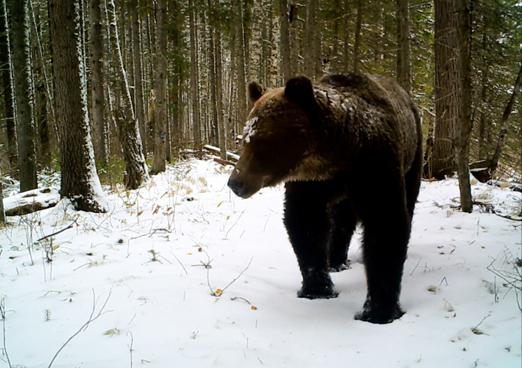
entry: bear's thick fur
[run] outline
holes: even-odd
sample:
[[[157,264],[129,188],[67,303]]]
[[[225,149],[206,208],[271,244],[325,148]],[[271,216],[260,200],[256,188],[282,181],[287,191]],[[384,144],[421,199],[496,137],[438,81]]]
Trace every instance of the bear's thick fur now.
[[[332,298],[338,295],[328,273],[348,268],[347,250],[356,225],[359,221],[364,228],[363,254],[368,286],[367,298],[362,312],[356,315],[356,319],[377,323],[389,323],[403,314],[399,305],[400,286],[415,204],[419,190],[422,159],[422,137],[420,120],[417,111],[408,94],[392,79],[370,75],[347,74],[326,76],[315,86],[305,76],[289,79],[285,87],[266,90],[254,82],[249,85],[249,94],[254,105],[245,127],[241,157],[227,184],[239,197],[247,198],[263,187],[285,182],[285,203],[284,222],[299,264],[303,280],[298,296],[308,298]]]

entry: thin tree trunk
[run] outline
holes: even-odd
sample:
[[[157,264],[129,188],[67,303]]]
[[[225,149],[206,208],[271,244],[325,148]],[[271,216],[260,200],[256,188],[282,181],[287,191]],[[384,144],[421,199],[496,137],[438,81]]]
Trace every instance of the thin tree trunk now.
[[[457,119],[454,123],[454,147],[459,186],[461,209],[464,212],[471,213],[473,209],[471,190],[469,164],[469,153],[470,137],[472,129],[471,114],[471,98],[472,94],[471,75],[471,16],[470,9],[471,5],[470,0],[458,0],[456,3],[456,9],[455,13],[457,33],[457,54],[458,52],[457,65],[458,68],[456,78],[459,82],[457,86],[458,102],[457,111]]]
[[[113,50],[118,68],[119,78],[119,87],[120,91],[123,95],[121,100],[122,106],[117,112],[116,117],[120,142],[123,152],[126,167],[126,171],[124,180],[126,188],[131,189],[137,189],[142,183],[148,179],[148,172],[143,153],[141,140],[139,132],[138,123],[135,116],[127,76],[123,62],[123,57],[120,46],[114,0],[108,0],[108,11],[110,18],[110,22]]]
[[[5,215],[3,203],[3,187],[1,179],[0,182],[0,227],[1,229],[6,222],[5,219]],[[1,172],[0,173],[0,177],[2,177]],[[0,6],[4,7],[3,6],[1,3]]]
[[[145,121],[144,108],[143,85],[142,77],[143,73],[142,57],[140,37],[140,20],[138,12],[141,4],[139,0],[132,0],[130,4],[130,9],[132,21],[131,25],[132,31],[133,56],[134,76],[134,103],[136,115],[139,124],[140,136],[142,137],[142,141],[144,156],[147,154]]]
[[[401,86],[409,93],[411,88],[410,61],[410,52],[409,29],[409,0],[396,0],[397,10],[397,42],[398,46],[397,55],[397,79]]]
[[[487,132],[490,128],[490,124],[487,122],[485,113],[487,108],[487,91],[488,93],[487,83],[489,66],[485,62],[482,70],[481,87],[481,95],[479,117],[479,126],[478,149],[478,156],[479,160],[486,159],[488,150],[486,143]]]
[[[195,17],[196,13],[193,0],[189,0],[189,16],[190,38],[191,58],[190,56],[191,64],[191,90],[192,112],[192,120],[194,144],[194,148],[198,151],[201,147],[201,138],[199,96],[198,86],[199,82],[198,71],[197,46],[196,41],[197,33]]]
[[[344,0],[343,4],[344,18],[343,22],[344,26],[343,33],[344,31],[343,44],[343,63],[344,71],[347,72],[350,70],[349,63],[349,46],[350,26],[349,28],[351,13],[351,9],[352,9],[350,5],[349,0]]]
[[[14,80],[15,104],[15,113],[17,124],[18,152],[18,163],[20,171],[20,191],[25,191],[37,188],[36,161],[35,138],[35,126],[33,118],[33,107],[32,102],[33,92],[31,86],[29,26],[28,7],[28,0],[7,0],[9,15],[11,22],[11,53],[12,57],[11,62]]]
[[[305,19],[304,40],[304,51],[303,49],[304,57],[304,72],[308,77],[313,79],[315,76],[315,59],[316,53],[315,49],[316,45],[315,40],[315,35],[317,31],[315,24],[316,20],[315,17],[317,10],[317,4],[316,0],[308,0],[306,7]]]
[[[240,124],[244,123],[247,110],[246,87],[246,72],[245,67],[246,63],[245,52],[245,47],[243,29],[243,19],[242,0],[234,0],[235,6],[235,35],[237,51],[237,57],[236,59],[238,68],[237,73],[238,103],[238,119]]]
[[[216,70],[216,80],[217,102],[217,117],[219,145],[220,151],[220,156],[222,159],[226,159],[227,143],[226,141],[227,137],[227,125],[224,118],[223,111],[223,87],[222,64],[221,37],[220,25],[216,28],[215,39],[215,48]],[[214,0],[215,7],[217,8],[218,2]]]
[[[167,54],[166,15],[167,10],[165,0],[157,0],[156,17],[156,46],[155,51],[156,59],[155,64],[154,87],[156,95],[156,103],[155,116],[153,164],[152,171],[155,173],[163,172],[166,168],[167,121],[166,98],[167,91],[166,87],[167,71]]]
[[[281,64],[280,69],[284,82],[291,78],[291,72],[290,49],[290,28],[288,16],[288,0],[280,0],[280,14],[279,18],[280,22],[280,40]]]
[[[355,73],[359,72],[360,56],[361,33],[362,23],[362,4],[363,4],[362,0],[357,0],[357,4],[356,6],[357,12],[356,17],[355,36],[353,58],[353,70]]]
[[[17,142],[16,141],[16,129],[14,111],[13,90],[11,74],[12,66],[11,68],[10,62],[8,28],[8,19],[6,15],[6,9],[4,0],[0,0],[0,70],[4,91],[4,109],[7,140],[7,152],[9,167],[9,172],[12,178],[18,178]]]
[[[492,175],[497,167],[502,151],[504,147],[508,129],[509,127],[509,117],[512,111],[518,94],[521,88],[522,82],[522,59],[521,64],[516,80],[514,84],[512,93],[508,102],[504,110],[500,123],[501,128],[499,134],[495,150],[490,160],[490,171]]]
[[[50,0],[50,31],[53,44],[53,66],[54,76],[56,112],[60,122],[61,184],[60,192],[63,197],[69,198],[77,209],[94,212],[106,212],[102,198],[103,194],[96,170],[87,110],[87,104],[85,78],[83,72],[81,52],[80,28],[77,20],[80,16],[78,0]]]
[[[108,125],[105,119],[105,93],[104,86],[105,80],[103,71],[104,69],[104,46],[102,30],[102,17],[101,0],[90,0],[90,45],[91,85],[92,89],[91,94],[91,104],[92,124],[95,135],[95,154],[101,166],[105,168],[108,167],[109,155],[108,144],[107,140],[108,134]]]
[[[38,161],[42,167],[50,168],[51,164],[51,152],[48,120],[47,107],[48,98],[46,89],[45,66],[45,61],[39,47],[41,37],[40,16],[40,12],[35,12],[30,0],[32,25],[33,61],[35,97],[34,106],[35,104],[35,117],[39,147],[38,151]]]
[[[454,169],[454,158],[452,148],[452,120],[451,111],[452,107],[453,91],[448,84],[455,79],[454,73],[455,71],[451,63],[455,58],[453,51],[454,39],[456,30],[452,24],[451,16],[453,7],[450,1],[442,0],[435,1],[435,21],[434,25],[435,37],[435,87],[434,91],[435,99],[435,127],[433,147],[433,151],[430,165],[433,177],[439,180],[452,173]]]

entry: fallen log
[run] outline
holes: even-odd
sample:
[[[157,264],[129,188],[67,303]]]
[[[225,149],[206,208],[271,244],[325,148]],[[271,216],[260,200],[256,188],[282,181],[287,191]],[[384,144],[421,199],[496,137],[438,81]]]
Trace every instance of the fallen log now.
[[[3,203],[6,216],[17,216],[31,213],[53,207],[60,201],[60,194],[48,188],[41,188],[24,192],[5,198]]]
[[[220,150],[219,148],[211,145],[204,145],[203,149],[208,152],[212,154],[216,154],[219,155],[221,151]],[[239,155],[228,151],[226,153],[226,157],[228,161],[234,162],[233,164],[239,160]]]

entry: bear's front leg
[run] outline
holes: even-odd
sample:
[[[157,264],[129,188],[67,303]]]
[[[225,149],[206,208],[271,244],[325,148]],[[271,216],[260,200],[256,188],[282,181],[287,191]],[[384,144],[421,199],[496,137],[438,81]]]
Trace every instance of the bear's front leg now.
[[[328,191],[327,185],[321,182],[291,182],[286,184],[284,222],[300,268],[303,279],[301,290],[297,293],[298,297],[311,299],[324,298],[336,298],[338,294],[334,287],[328,272],[328,235],[330,222],[327,209]]]
[[[381,324],[389,323],[401,317],[404,313],[401,309],[399,303],[403,265],[406,258],[407,248],[411,226],[411,218],[407,210],[403,187],[398,179],[399,184],[389,184],[385,190],[381,190],[379,198],[373,194],[378,192],[373,190],[365,196],[366,200],[359,203],[358,208],[364,229],[363,250],[363,255],[368,287],[367,299],[364,304],[363,311],[356,315],[355,319]],[[377,189],[368,184],[366,188]]]

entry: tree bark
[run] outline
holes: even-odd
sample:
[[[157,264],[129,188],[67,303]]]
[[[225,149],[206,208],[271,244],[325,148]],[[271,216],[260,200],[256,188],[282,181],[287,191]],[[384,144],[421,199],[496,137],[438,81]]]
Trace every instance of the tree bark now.
[[[35,90],[35,98],[34,105],[36,126],[39,146],[38,144],[37,156],[38,162],[42,167],[51,168],[51,153],[48,116],[47,111],[47,102],[48,100],[46,87],[45,68],[45,61],[39,47],[41,36],[40,15],[38,7],[36,12],[34,8],[31,4],[32,35],[31,39],[33,52],[32,58],[33,62],[33,83]]]
[[[410,63],[409,19],[409,0],[396,0],[397,10],[397,42],[398,46],[397,55],[397,80],[406,91],[410,94],[411,86]]]
[[[167,73],[167,54],[166,15],[167,12],[165,0],[157,0],[156,17],[156,41],[155,60],[154,87],[156,95],[156,100],[154,138],[153,164],[152,171],[155,173],[163,172],[166,168],[167,121],[166,98],[167,91],[166,87]]]
[[[431,159],[431,170],[433,177],[439,180],[452,173],[454,169],[454,158],[452,148],[452,118],[451,114],[453,95],[454,91],[450,87],[449,82],[455,79],[455,66],[451,64],[455,57],[453,52],[455,41],[454,41],[456,30],[452,22],[452,15],[453,7],[450,1],[442,0],[435,1],[435,51],[435,87],[434,91],[435,99],[435,127],[433,147],[433,151]]]
[[[0,182],[0,228],[4,226],[2,225],[5,225],[5,215],[3,203],[3,187],[1,179]],[[3,6],[1,3],[0,6],[4,7]],[[0,173],[0,178],[1,176],[1,171]]]
[[[237,52],[237,58],[236,58],[238,70],[237,71],[238,104],[238,117],[240,126],[245,120],[247,109],[246,84],[246,71],[245,67],[246,63],[245,48],[245,40],[243,32],[243,6],[241,0],[234,0],[235,16],[235,33]]]
[[[200,150],[202,145],[201,138],[201,133],[199,97],[199,87],[198,89],[199,81],[197,47],[196,39],[197,35],[196,23],[195,19],[196,13],[193,0],[189,0],[189,17],[190,39],[191,57],[190,55],[191,67],[191,78],[190,76],[191,85],[192,118],[194,145],[195,150]]]
[[[59,123],[61,170],[61,185],[60,192],[61,196],[69,198],[77,209],[94,212],[106,212],[102,198],[103,194],[96,170],[87,110],[87,104],[85,78],[82,65],[80,31],[78,20],[80,8],[78,0],[50,0],[50,32],[53,45],[53,72],[54,78],[56,111]]]
[[[104,67],[104,46],[102,30],[102,8],[101,0],[90,0],[90,30],[89,28],[91,75],[91,104],[92,124],[95,135],[95,154],[101,166],[105,168],[108,167],[109,159],[108,132],[108,125],[105,119],[106,114],[105,109],[105,92],[104,87],[105,79],[103,71]]]
[[[12,68],[10,62],[8,28],[8,19],[6,15],[6,9],[4,0],[0,0],[0,71],[2,80],[4,101],[4,111],[6,124],[7,146],[7,152],[9,167],[9,174],[14,178],[18,178],[18,167],[16,133],[16,127],[15,123],[13,93],[11,73]]]
[[[141,5],[139,0],[132,0],[130,4],[130,9],[132,21],[131,27],[132,29],[133,57],[134,75],[134,103],[137,121],[138,120],[140,135],[142,138],[143,152],[145,157],[147,155],[146,136],[144,106],[143,83],[142,78],[143,72],[142,55],[140,37],[140,18],[138,12]]]
[[[126,72],[123,61],[123,57],[119,41],[119,37],[114,0],[109,0],[107,4],[109,13],[113,52],[119,75],[118,81],[120,91],[122,95],[121,102],[121,107],[115,108],[119,139],[121,144],[126,167],[124,182],[127,189],[137,189],[142,183],[148,179],[148,171],[143,153],[141,139],[139,132],[138,124],[135,115]]]
[[[288,0],[280,0],[280,14],[279,18],[280,22],[280,42],[281,64],[280,69],[284,82],[291,78],[290,44],[290,28],[288,16]]]
[[[37,188],[36,161],[35,136],[35,126],[33,118],[33,106],[32,102],[33,94],[31,82],[29,28],[28,5],[28,0],[7,0],[9,18],[11,21],[11,63],[14,82],[15,102],[15,113],[17,125],[18,151],[18,164],[20,171],[20,191],[25,191]]]
[[[357,9],[354,41],[353,64],[353,70],[355,73],[359,72],[360,56],[361,33],[362,23],[362,0],[357,0],[356,10]]]
[[[318,29],[317,31],[316,27],[317,0],[308,0],[306,7],[305,19],[304,40],[304,48],[303,52],[304,60],[304,73],[310,78],[314,79],[316,75],[316,65],[317,61],[316,56],[317,52],[316,49],[317,45],[316,40]]]
[[[457,107],[457,119],[454,123],[454,147],[458,178],[461,208],[463,212],[471,213],[473,209],[470,180],[469,159],[470,138],[472,129],[471,114],[472,95],[471,74],[471,5],[470,0],[459,0],[454,3],[456,7],[457,49],[458,56],[457,61],[458,72],[457,73],[457,89],[459,105]]]
[[[471,26],[468,0],[435,0],[435,40],[436,62],[435,66],[436,88],[436,127],[432,168],[435,176],[446,174],[436,164],[444,163],[450,172],[456,167],[458,176],[461,207],[463,212],[472,212],[472,201],[469,177],[469,141],[471,130],[471,81],[470,77],[471,65]],[[443,125],[446,130],[449,147],[441,139],[440,132]],[[443,146],[447,151],[441,151],[438,145]],[[435,162],[435,156],[436,152],[439,156]],[[442,152],[447,156],[440,156]]]
[[[496,145],[495,150],[490,160],[490,171],[492,175],[497,168],[500,157],[505,144],[506,139],[509,126],[509,117],[512,111],[518,94],[521,88],[522,82],[522,59],[521,62],[517,77],[513,87],[513,90],[509,100],[504,110],[500,123],[501,127]]]

